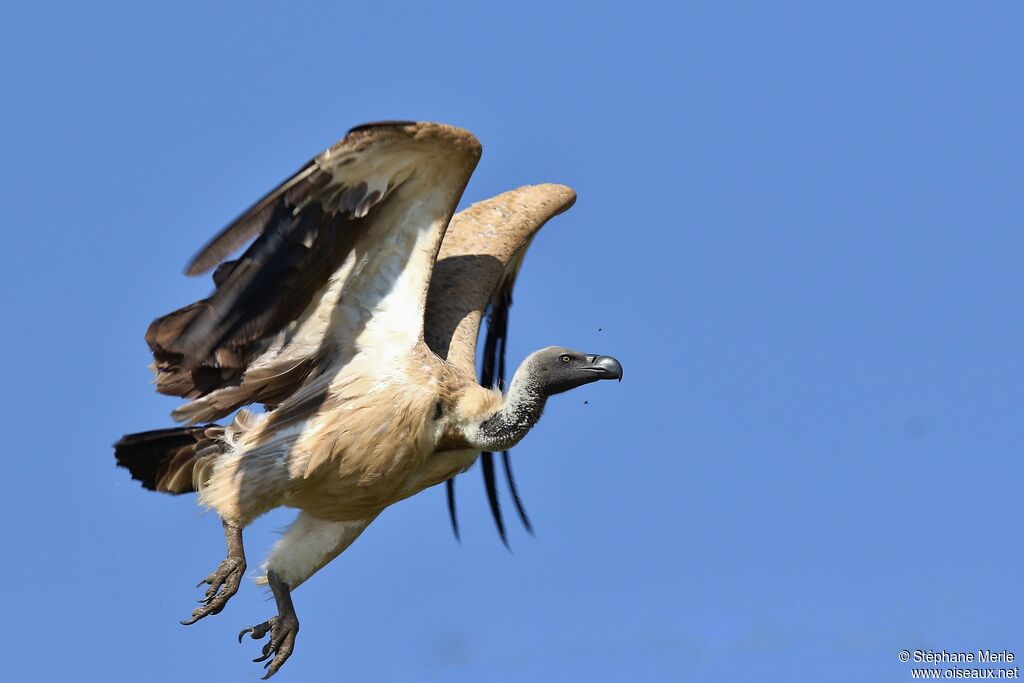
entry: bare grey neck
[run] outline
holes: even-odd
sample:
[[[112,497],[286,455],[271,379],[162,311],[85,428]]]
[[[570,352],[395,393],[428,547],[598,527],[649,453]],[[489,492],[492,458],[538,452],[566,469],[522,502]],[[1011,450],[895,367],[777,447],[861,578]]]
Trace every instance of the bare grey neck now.
[[[501,410],[480,424],[472,441],[482,450],[491,451],[500,451],[509,449],[518,443],[541,417],[547,398],[530,372],[525,362],[514,375]]]

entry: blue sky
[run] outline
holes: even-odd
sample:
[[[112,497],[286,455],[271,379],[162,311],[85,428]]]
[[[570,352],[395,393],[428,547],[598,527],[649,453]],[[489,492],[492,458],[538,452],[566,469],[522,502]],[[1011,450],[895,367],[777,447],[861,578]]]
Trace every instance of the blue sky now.
[[[1024,380],[1022,181],[1024,174],[1023,8],[1009,2],[564,4],[406,3],[35,3],[7,0],[0,11],[0,176],[6,257],[2,274],[7,553],[2,642],[9,680],[256,680],[257,645],[235,643],[236,632],[273,614],[265,592],[249,582],[223,613],[188,629],[180,626],[200,592],[191,587],[224,556],[219,524],[188,500],[145,493],[114,465],[110,444],[123,433],[167,425],[174,402],[151,391],[143,333],[150,319],[205,294],[209,283],[179,274],[193,251],[244,207],[356,123],[393,118],[443,121],[470,129],[483,141],[484,156],[463,200],[473,202],[524,183],[561,182],[577,188],[579,202],[540,233],[526,261],[512,312],[510,363],[549,343],[617,356],[625,366],[625,382],[596,384],[552,400],[544,419],[514,453],[521,489],[538,531],[534,540],[513,525],[510,555],[494,534],[476,469],[459,481],[462,545],[449,534],[442,489],[432,489],[387,511],[354,547],[294,594],[303,632],[279,680],[428,681],[901,681],[911,679],[899,649],[1008,649],[1024,657],[1024,558],[1020,538]],[[246,531],[250,566],[255,567],[293,513],[278,510]]]

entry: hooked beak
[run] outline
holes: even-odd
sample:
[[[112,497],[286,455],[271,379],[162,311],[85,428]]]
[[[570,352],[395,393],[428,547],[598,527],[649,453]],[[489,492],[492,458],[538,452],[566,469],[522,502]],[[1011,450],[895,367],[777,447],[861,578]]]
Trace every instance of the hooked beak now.
[[[587,355],[587,360],[589,364],[589,370],[599,374],[598,379],[615,379],[621,382],[623,375],[623,369],[621,365],[615,358],[608,356]]]

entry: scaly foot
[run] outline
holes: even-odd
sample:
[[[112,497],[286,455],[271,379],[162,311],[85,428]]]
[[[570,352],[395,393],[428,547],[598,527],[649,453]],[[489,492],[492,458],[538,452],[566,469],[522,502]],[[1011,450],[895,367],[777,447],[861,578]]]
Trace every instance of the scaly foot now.
[[[194,610],[190,618],[179,622],[184,625],[190,625],[207,616],[221,612],[229,601],[237,592],[246,569],[246,564],[242,542],[242,529],[224,522],[224,526],[229,555],[223,560],[215,571],[198,583],[197,587],[208,584],[209,586],[200,602],[202,606]]]
[[[268,660],[264,666],[267,670],[264,680],[274,675],[292,654],[299,625],[291,599],[289,586],[272,571],[268,573],[268,580],[277,604],[279,614],[265,622],[242,630],[239,635],[239,644],[247,632],[253,640],[258,640],[270,633],[270,640],[264,645],[261,656],[252,661],[257,662]]]
[[[245,558],[229,557],[222,561],[217,570],[198,583],[196,587],[209,584],[203,599],[199,601],[203,605],[193,611],[191,618],[179,622],[185,625],[190,625],[207,616],[217,614],[222,611],[228,602],[237,592],[246,568]]]
[[[298,622],[294,615],[279,616],[274,617],[267,621],[255,626],[249,627],[240,632],[239,639],[240,644],[246,633],[250,633],[253,640],[260,640],[270,632],[270,640],[264,645],[261,656],[252,661],[259,662],[270,659],[264,666],[267,670],[264,680],[270,678],[287,660],[293,652],[295,641],[299,628]]]

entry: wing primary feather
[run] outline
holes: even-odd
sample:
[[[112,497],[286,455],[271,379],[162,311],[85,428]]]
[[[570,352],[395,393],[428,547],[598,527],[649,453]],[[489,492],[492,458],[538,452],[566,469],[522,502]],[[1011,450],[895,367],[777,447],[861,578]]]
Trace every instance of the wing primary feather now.
[[[522,503],[511,468],[509,453],[508,451],[502,451],[502,458],[505,474],[517,513],[524,527],[531,536],[535,536],[531,521],[528,516]]]
[[[500,506],[496,485],[494,472],[493,453],[484,451],[481,455],[481,462],[484,480],[489,504],[501,541],[506,548],[510,549]]]
[[[289,246],[301,244],[305,238],[315,230],[322,211],[317,207],[295,217],[284,202],[280,202],[275,208],[267,228],[251,246],[239,264],[225,277],[222,285],[199,314],[189,324],[176,343],[191,366],[196,366],[243,325],[259,315],[270,300],[268,296],[289,263]]]
[[[490,509],[500,537],[503,544],[509,549],[506,531],[499,501],[494,473],[493,452],[481,452],[481,468]],[[485,387],[493,386],[496,378],[497,352],[499,337],[497,333],[497,323],[493,305],[488,312],[488,327],[482,359],[480,384]]]
[[[446,495],[450,521],[453,533],[457,541],[461,543],[461,540],[457,514],[454,483],[456,478],[452,477],[446,481]]]
[[[506,364],[509,314],[512,303],[512,278],[509,278],[502,286],[498,294],[498,305],[492,310],[488,325],[488,336],[490,337],[492,329],[497,340],[497,347],[495,353],[497,364],[497,379],[499,388],[505,390]],[[512,470],[509,451],[502,451],[502,461],[505,477],[518,515],[524,527],[530,535],[535,535],[531,522],[520,497]]]
[[[502,292],[500,305],[495,317],[496,335],[498,339],[497,361],[498,369],[497,374],[498,386],[501,391],[505,391],[506,356],[507,336],[509,309],[511,305],[511,293],[510,289],[506,289]]]
[[[310,161],[284,183],[263,197],[207,242],[186,266],[186,274],[192,276],[200,274],[212,268],[238,248],[263,231],[271,221],[275,206],[279,200],[311,177],[318,169],[314,162]]]

